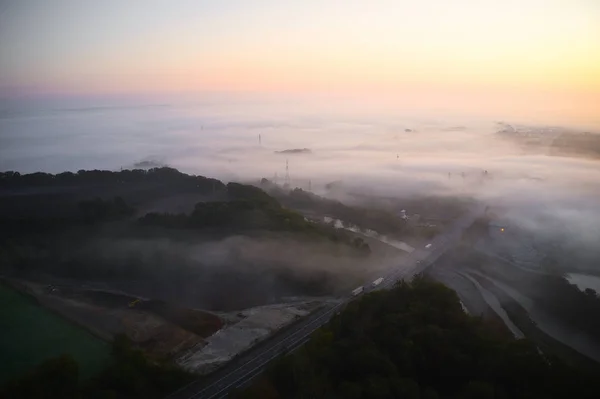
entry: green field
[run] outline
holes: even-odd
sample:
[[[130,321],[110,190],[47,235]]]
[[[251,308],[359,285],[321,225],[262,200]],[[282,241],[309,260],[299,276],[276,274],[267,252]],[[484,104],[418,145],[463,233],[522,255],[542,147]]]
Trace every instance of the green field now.
[[[48,310],[37,305],[34,299],[20,293],[0,282],[0,384],[13,377],[23,373],[32,367],[49,358],[65,354],[71,355],[80,365],[81,378],[89,377],[102,368],[109,361],[110,351],[110,345],[92,335],[85,330],[73,324]]]

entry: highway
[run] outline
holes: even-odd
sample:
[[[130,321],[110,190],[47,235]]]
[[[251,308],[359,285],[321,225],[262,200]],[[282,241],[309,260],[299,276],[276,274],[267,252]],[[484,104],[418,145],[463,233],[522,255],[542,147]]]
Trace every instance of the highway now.
[[[170,395],[167,399],[213,399],[224,398],[232,389],[241,387],[245,385],[264,370],[266,365],[277,356],[295,349],[307,342],[311,334],[330,320],[333,315],[340,311],[351,301],[356,298],[349,294],[338,303],[330,304],[307,316],[283,331],[264,341],[230,362],[223,368],[212,374],[208,378],[195,381]],[[423,271],[449,249],[458,243],[465,229],[471,225],[485,210],[485,205],[478,205],[466,214],[454,221],[451,227],[436,237],[428,248],[418,248],[405,258],[399,267],[392,269],[375,289],[388,289],[401,279],[410,278]],[[365,287],[365,292],[370,292],[371,282],[366,282]]]

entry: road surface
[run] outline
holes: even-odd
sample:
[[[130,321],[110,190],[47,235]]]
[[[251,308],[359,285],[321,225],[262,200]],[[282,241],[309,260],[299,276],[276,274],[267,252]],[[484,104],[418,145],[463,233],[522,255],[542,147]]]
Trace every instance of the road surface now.
[[[244,386],[263,371],[268,363],[282,354],[293,350],[307,342],[311,334],[330,320],[333,315],[339,312],[351,301],[356,298],[349,295],[336,304],[329,304],[267,340],[261,343],[230,362],[223,368],[212,374],[208,378],[195,381],[170,395],[167,399],[213,399],[224,398],[232,389]],[[365,291],[374,290],[389,289],[397,282],[405,278],[410,278],[423,271],[446,251],[458,243],[465,229],[471,225],[485,210],[485,205],[479,205],[455,221],[452,226],[433,240],[430,247],[417,249],[408,256],[399,267],[392,270],[385,276],[383,282],[374,289],[370,287],[370,281],[365,284]]]

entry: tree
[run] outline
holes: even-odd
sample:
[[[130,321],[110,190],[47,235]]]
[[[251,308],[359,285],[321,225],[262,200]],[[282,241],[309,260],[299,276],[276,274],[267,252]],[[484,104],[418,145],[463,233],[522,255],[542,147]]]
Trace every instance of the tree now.
[[[563,398],[568,391],[581,398],[596,398],[600,390],[596,378],[585,370],[571,368],[557,359],[544,356],[528,340],[515,340],[495,331],[494,326],[463,313],[456,293],[443,285],[417,275],[411,283],[401,282],[391,290],[370,293],[350,303],[343,312],[315,334],[304,348],[278,360],[263,376],[270,381],[281,397],[290,398],[319,397],[344,398],[510,398]],[[245,398],[242,392],[238,397]]]
[[[45,361],[37,367],[31,372],[17,379],[8,382],[4,389],[0,391],[0,397],[8,399],[11,398],[29,398],[66,399],[79,397],[79,383],[78,379],[79,373],[78,366],[75,360],[69,355],[62,355],[62,356]]]

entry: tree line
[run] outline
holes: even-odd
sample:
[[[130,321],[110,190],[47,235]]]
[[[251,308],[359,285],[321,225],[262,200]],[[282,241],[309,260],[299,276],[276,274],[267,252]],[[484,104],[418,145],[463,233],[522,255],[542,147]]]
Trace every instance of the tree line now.
[[[346,244],[364,254],[370,253],[370,246],[361,238],[357,237],[353,238],[345,232],[309,221],[298,212],[285,208],[276,199],[257,187],[235,183],[228,183],[225,188],[228,200],[197,203],[193,211],[189,216],[184,214],[150,213],[139,219],[139,224],[172,228],[189,228],[193,229],[210,228],[239,232],[258,231],[277,231],[297,233],[316,239],[326,239],[337,243]]]
[[[162,398],[181,386],[194,380],[195,376],[165,361],[152,361],[145,357],[141,351],[134,348],[128,338],[122,334],[114,339],[112,346],[111,360],[108,366],[97,375],[89,380],[82,380],[79,375],[79,365],[70,355],[64,355],[47,360],[31,371],[4,384],[0,389],[0,397],[7,399],[101,399],[136,398],[145,399]]]
[[[190,175],[180,172],[176,169],[167,167],[160,168],[124,170],[119,171],[97,170],[80,170],[75,173],[68,171],[56,174],[37,172],[29,174],[22,174],[14,171],[0,172],[0,188],[39,187],[88,185],[107,184],[126,184],[148,182],[156,182],[167,183],[171,185],[179,185],[184,184],[198,188],[207,193],[224,189],[224,184],[219,180],[202,176]]]
[[[600,398],[600,386],[596,373],[570,367],[557,358],[540,353],[533,343],[526,340],[516,340],[479,318],[470,316],[463,312],[455,292],[439,283],[418,275],[411,283],[401,282],[391,290],[371,293],[352,303],[327,325],[315,333],[307,344],[293,353],[280,358],[248,388],[234,394],[235,399],[318,398],[360,399],[365,398],[499,398]]]

